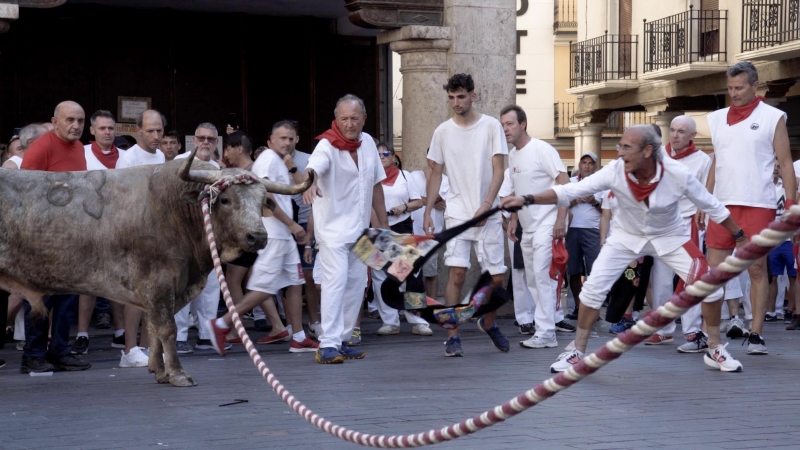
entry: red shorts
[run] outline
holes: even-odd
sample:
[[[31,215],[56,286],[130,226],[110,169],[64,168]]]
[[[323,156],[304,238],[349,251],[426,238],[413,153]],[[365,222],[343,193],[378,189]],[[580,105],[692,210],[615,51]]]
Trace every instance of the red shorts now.
[[[731,205],[726,207],[731,212],[731,217],[744,232],[748,239],[764,230],[770,223],[776,219],[776,209],[772,209],[737,205]],[[731,249],[735,248],[736,244],[735,240],[729,231],[722,226],[710,220],[706,234],[706,244],[709,248],[722,249]]]

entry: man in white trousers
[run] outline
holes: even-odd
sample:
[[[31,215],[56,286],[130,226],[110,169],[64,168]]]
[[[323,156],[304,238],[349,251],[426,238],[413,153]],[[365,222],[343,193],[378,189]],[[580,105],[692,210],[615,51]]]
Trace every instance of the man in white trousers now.
[[[389,229],[381,181],[386,177],[373,138],[362,131],[367,115],[363,100],[349,93],[338,100],[334,112],[335,117],[329,130],[317,137],[320,141],[309,159],[307,169],[313,169],[318,176],[314,184],[302,195],[306,204],[314,203],[314,234],[319,245],[318,259],[322,270],[321,297],[321,320],[322,332],[315,358],[319,364],[342,363],[346,360],[365,358],[365,352],[347,345],[359,314],[367,278],[367,268],[351,250],[365,228],[370,226],[371,209],[375,209],[380,228]]]
[[[619,207],[613,218],[613,232],[603,246],[594,266],[594,271],[582,289],[578,328],[573,349],[565,351],[551,367],[553,373],[565,371],[583,359],[592,327],[599,316],[599,310],[612,286],[631,261],[647,255],[662,259],[682,278],[690,284],[705,271],[707,264],[703,255],[687,234],[679,208],[679,200],[686,196],[731,234],[740,246],[746,242],[744,235],[725,207],[711,195],[686,167],[670,158],[666,158],[660,150],[661,140],[649,125],[633,126],[625,131],[617,147],[620,158],[612,162],[602,170],[580,182],[557,186],[539,194],[522,197],[507,197],[501,202],[504,208],[515,208],[533,204],[555,204],[566,206],[571,200],[609,189],[613,191]],[[725,372],[739,372],[743,367],[727,351],[720,338],[721,288],[702,301],[702,312],[707,325],[709,350],[704,356],[705,364]]]

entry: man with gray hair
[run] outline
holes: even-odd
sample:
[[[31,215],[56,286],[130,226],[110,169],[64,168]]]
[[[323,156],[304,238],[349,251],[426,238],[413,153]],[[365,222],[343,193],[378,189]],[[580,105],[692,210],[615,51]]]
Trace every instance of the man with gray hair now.
[[[337,101],[331,128],[317,137],[320,141],[309,159],[305,175],[312,168],[318,176],[315,182],[302,196],[306,204],[314,203],[314,234],[319,245],[318,256],[322,271],[321,314],[322,331],[315,361],[322,364],[341,363],[346,359],[362,359],[365,353],[347,345],[358,317],[367,280],[367,268],[351,250],[365,228],[369,227],[372,209],[377,216],[379,228],[389,229],[381,181],[386,177],[373,138],[362,130],[367,116],[363,100],[349,93]]]
[[[671,158],[683,164],[701,184],[705,185],[711,165],[711,158],[695,146],[696,126],[695,120],[685,114],[672,119],[670,130],[670,139],[665,148],[666,157]],[[706,335],[700,330],[702,325],[700,305],[696,305],[681,316],[682,328],[688,342],[678,347],[678,351],[684,353],[699,353],[708,348]],[[655,259],[651,272],[651,284],[653,295],[653,307],[657,308],[667,302],[673,291],[674,272],[660,259]],[[693,243],[700,248],[699,231],[695,222],[695,218],[698,208],[690,199],[684,196],[679,201],[679,211],[684,225],[685,233],[690,236]],[[673,334],[676,328],[674,321],[645,341],[645,345],[658,345],[667,344],[673,341]]]
[[[12,138],[9,142],[9,159],[3,163],[2,167],[8,169],[19,169],[22,164],[22,159],[25,152],[36,139],[46,133],[47,129],[41,124],[34,123],[26,126],[21,129],[16,139]]]
[[[708,122],[715,151],[706,187],[731,211],[731,215],[742,227],[746,238],[762,232],[775,217],[777,201],[773,178],[775,159],[780,165],[780,174],[786,194],[785,209],[789,209],[795,202],[797,189],[787,129],[787,118],[786,113],[765,103],[765,99],[756,93],[759,86],[758,73],[753,64],[744,61],[731,66],[727,73],[727,89],[732,102],[730,107],[715,111],[708,115]],[[748,354],[768,354],[765,342],[761,335],[768,304],[768,279],[765,255],[748,268],[751,282],[750,295],[753,319],[748,339]],[[735,242],[715,220],[709,223],[706,238],[710,265],[716,266],[734,251]],[[732,323],[737,310],[731,312]],[[734,338],[729,328],[728,335]],[[702,220],[702,215],[698,214],[698,219]]]
[[[612,190],[619,205],[617,212],[613,217],[614,231],[606,241],[595,263],[592,275],[583,286],[576,339],[551,367],[553,373],[566,371],[584,357],[591,329],[599,315],[599,310],[613,284],[632,261],[645,256],[661,259],[687,283],[692,283],[694,277],[705,272],[702,267],[707,267],[704,256],[687,235],[684,222],[680,215],[680,199],[686,197],[724,227],[732,235],[738,234],[740,229],[724,206],[705,190],[695,176],[685,166],[670,158],[663,158],[660,139],[649,125],[631,127],[625,131],[617,147],[619,158],[597,173],[577,183],[560,185],[539,194],[520,197],[507,197],[502,202],[503,208],[512,208],[535,204],[555,204],[566,206],[573,200],[606,190]],[[721,342],[719,332],[722,288],[707,297],[702,304],[702,310],[709,329],[709,349],[704,358],[705,364],[726,372],[743,370],[741,364],[732,357]],[[740,236],[736,244],[743,245],[746,241]]]

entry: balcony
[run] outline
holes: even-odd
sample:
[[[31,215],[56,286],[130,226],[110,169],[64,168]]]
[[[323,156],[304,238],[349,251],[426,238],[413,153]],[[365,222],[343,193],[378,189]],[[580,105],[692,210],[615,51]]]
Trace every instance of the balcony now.
[[[742,53],[736,56],[736,60],[769,60],[776,61],[800,57],[800,0],[771,0],[749,1],[745,0],[742,5]]]
[[[588,40],[570,44],[570,87],[567,92],[573,95],[587,94],[596,95],[623,91],[638,88],[637,71],[638,37],[634,35],[611,35],[607,34]]]
[[[577,33],[577,0],[554,0],[554,22],[553,26],[554,30],[554,34]]]
[[[644,24],[644,72],[640,79],[647,80],[679,80],[727,71],[727,10],[694,10],[691,6],[689,11]]]
[[[616,137],[621,136],[626,129],[635,125],[650,123],[650,119],[646,115],[645,111],[626,112],[624,111],[615,111],[610,114],[606,120],[606,125],[602,132],[602,137]],[[554,104],[554,137],[559,138],[570,138],[574,136],[574,132],[569,127],[573,124],[577,106],[576,102],[560,102]]]

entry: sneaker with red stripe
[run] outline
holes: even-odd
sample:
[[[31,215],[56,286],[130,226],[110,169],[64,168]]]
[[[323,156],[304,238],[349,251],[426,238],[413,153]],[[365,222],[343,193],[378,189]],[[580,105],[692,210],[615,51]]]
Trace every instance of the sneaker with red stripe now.
[[[297,342],[296,340],[292,339],[290,346],[289,352],[296,353],[311,352],[315,352],[319,346],[319,344],[307,337],[303,342]]]
[[[643,342],[646,345],[661,345],[674,342],[673,336],[669,335],[666,336],[658,334],[655,334]]]
[[[705,364],[711,367],[716,368],[724,372],[741,372],[743,369],[741,363],[733,358],[726,350],[727,342],[725,345],[719,344],[712,350],[711,348],[704,356],[704,360]]]
[[[292,338],[291,337],[287,329],[281,332],[274,335],[268,335],[256,341],[259,344],[269,344],[288,341]]]
[[[206,327],[207,332],[210,337],[210,341],[213,348],[219,354],[223,356],[226,354],[225,344],[226,342],[226,337],[230,329],[223,329],[217,326],[216,319],[211,319],[202,325]]]

